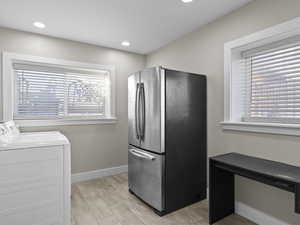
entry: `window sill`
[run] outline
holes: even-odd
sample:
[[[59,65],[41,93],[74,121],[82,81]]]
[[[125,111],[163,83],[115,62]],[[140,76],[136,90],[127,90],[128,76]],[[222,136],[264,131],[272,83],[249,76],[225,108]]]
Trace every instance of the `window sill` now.
[[[84,125],[103,124],[113,124],[117,123],[117,118],[101,118],[94,119],[96,118],[91,119],[83,118],[85,119],[82,118],[78,119],[66,119],[46,120],[15,120],[15,122],[18,126],[23,127],[36,127],[51,126],[55,126],[74,125]]]
[[[300,124],[288,124],[268,123],[261,123],[247,122],[229,121],[220,122],[223,127],[223,130],[239,131],[248,132],[263,133],[274,134],[278,134],[294,136],[300,136]]]

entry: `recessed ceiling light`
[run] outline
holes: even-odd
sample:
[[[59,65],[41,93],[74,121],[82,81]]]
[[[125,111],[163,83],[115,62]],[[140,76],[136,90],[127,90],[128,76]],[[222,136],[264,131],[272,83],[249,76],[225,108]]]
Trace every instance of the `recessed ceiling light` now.
[[[194,0],[180,0],[184,3],[190,3]]]
[[[41,22],[34,22],[33,25],[38,28],[42,29],[45,28],[45,24]]]
[[[130,42],[128,41],[123,41],[121,44],[124,46],[128,47],[129,45],[130,47]]]

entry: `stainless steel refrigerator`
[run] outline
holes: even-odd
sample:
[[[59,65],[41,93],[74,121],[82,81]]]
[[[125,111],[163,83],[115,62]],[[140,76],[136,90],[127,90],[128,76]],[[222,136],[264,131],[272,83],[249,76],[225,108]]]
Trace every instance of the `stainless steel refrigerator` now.
[[[168,69],[160,67],[156,67],[143,70],[130,75],[128,79],[128,114],[129,130],[128,137],[129,141],[128,154],[128,169],[129,191],[138,197],[154,209],[157,214],[162,215],[173,211],[206,198],[207,167],[206,165],[207,161],[206,106],[206,77],[202,75],[183,72]]]

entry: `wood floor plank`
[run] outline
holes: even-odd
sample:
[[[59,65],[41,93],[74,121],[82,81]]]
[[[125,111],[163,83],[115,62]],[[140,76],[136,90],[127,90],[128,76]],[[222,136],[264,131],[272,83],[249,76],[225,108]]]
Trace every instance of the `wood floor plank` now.
[[[74,219],[75,224],[78,225],[101,225],[97,223],[97,218],[93,216],[88,205],[86,201],[81,194],[77,186],[76,185],[72,187],[73,191],[72,192],[72,215]]]
[[[208,225],[208,201],[203,201],[177,211],[162,217],[160,217],[154,213],[152,209],[137,198],[128,192],[128,176],[126,172],[121,174],[88,181],[79,183],[79,184],[72,185],[72,225]],[[255,225],[255,224],[237,215],[232,215],[215,224],[218,225]]]
[[[100,182],[97,180],[93,180],[91,181],[85,182],[78,184],[78,188],[82,194],[85,200],[87,205],[89,206],[90,212],[96,219],[99,225],[110,225],[114,224],[117,225],[121,225],[121,223],[116,217],[111,210],[109,206],[106,202],[111,200],[112,194],[114,193],[109,193],[107,192],[113,191],[112,186],[109,186],[109,185],[106,181]],[[114,201],[116,205],[119,202],[115,201]],[[105,197],[109,197],[108,201]]]

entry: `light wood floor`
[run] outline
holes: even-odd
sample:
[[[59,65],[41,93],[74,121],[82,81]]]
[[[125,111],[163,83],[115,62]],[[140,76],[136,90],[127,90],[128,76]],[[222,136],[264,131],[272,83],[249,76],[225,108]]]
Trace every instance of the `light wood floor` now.
[[[122,174],[79,183],[72,186],[72,225],[208,225],[208,205],[207,201],[200,202],[162,217],[157,216],[152,210],[128,192],[128,186],[127,173]],[[255,225],[255,224],[243,218],[236,215],[231,215],[215,225]]]

